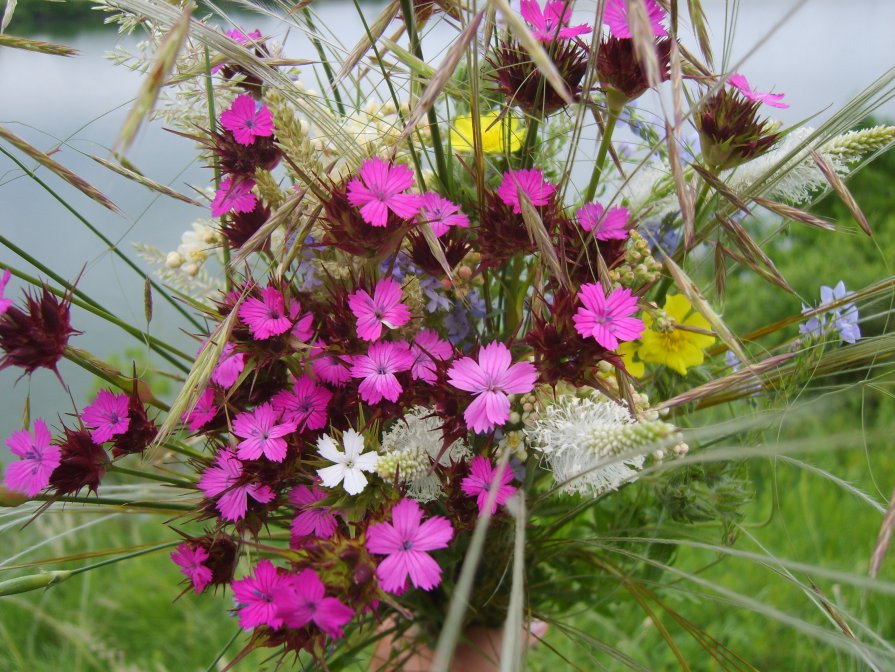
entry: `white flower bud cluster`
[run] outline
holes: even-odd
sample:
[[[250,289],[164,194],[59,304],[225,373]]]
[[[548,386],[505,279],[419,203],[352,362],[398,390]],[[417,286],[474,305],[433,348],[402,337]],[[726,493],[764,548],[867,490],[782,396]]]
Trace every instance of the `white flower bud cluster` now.
[[[663,444],[678,432],[674,426],[657,419],[642,421],[635,420],[626,407],[598,394],[588,397],[564,395],[543,410],[540,416],[525,432],[525,437],[532,448],[543,453],[553,473],[557,485],[565,492],[589,493],[595,496],[618,489],[621,485],[636,480],[637,473],[643,466],[647,448],[653,444]]]
[[[454,463],[468,460],[472,454],[466,443],[458,440],[442,453],[442,442],[441,422],[429,408],[415,407],[383,434],[378,465],[378,473],[385,481],[393,481],[396,475],[407,488],[407,496],[421,502],[432,501],[442,494],[441,480],[435,470],[438,466],[447,467]]]
[[[192,224],[192,229],[183,233],[181,237],[181,242],[176,251],[169,252],[166,256],[165,261],[166,267],[172,270],[177,270],[191,277],[196,276],[208,258],[214,254],[222,241],[220,234],[207,220],[198,220]]]

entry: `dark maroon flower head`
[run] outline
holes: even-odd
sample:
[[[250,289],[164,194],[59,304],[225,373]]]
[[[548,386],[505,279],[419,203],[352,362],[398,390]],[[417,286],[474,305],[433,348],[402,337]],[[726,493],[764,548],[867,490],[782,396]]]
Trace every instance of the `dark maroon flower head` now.
[[[540,375],[540,380],[551,385],[563,380],[576,385],[593,384],[596,366],[602,361],[607,361],[620,368],[624,368],[620,357],[600,345],[593,339],[581,337],[576,330],[572,318],[580,306],[576,294],[563,289],[557,289],[543,314],[535,314],[532,327],[525,339],[526,343],[532,347],[534,354],[534,363]]]
[[[694,120],[698,129],[705,163],[712,169],[721,170],[733,168],[770,150],[780,137],[779,133],[772,132],[772,123],[758,118],[761,102],[748,100],[739,92],[725,88],[707,100],[695,116]]]
[[[263,81],[256,75],[238,64],[232,63],[226,63],[220,68],[220,73],[223,78],[228,80],[235,79],[238,86],[250,95],[260,100],[262,96]],[[264,59],[270,57],[270,51],[262,39],[256,39],[253,51],[254,55],[260,59]],[[245,44],[246,48],[253,45]]]
[[[603,241],[596,239],[592,232],[584,231],[578,222],[563,216],[554,220],[557,226],[557,251],[561,261],[563,261],[567,273],[573,284],[577,286],[598,281],[598,253],[602,258],[608,269],[612,269],[624,261],[626,240],[611,239]]]
[[[597,74],[600,84],[610,104],[619,109],[626,103],[639,97],[651,86],[636,56],[632,39],[608,36],[602,40],[597,57]],[[656,41],[656,52],[659,64],[659,74],[662,81],[668,80],[670,76],[670,38],[663,38]]]
[[[410,249],[408,255],[413,262],[429,275],[438,278],[445,277],[444,269],[435,257],[425,237],[420,232],[413,232],[409,235]],[[454,269],[457,265],[472,249],[466,232],[454,227],[438,239],[442,248],[449,268]]]
[[[24,310],[13,304],[0,317],[0,347],[5,353],[0,363],[0,369],[12,366],[21,367],[28,375],[39,368],[48,368],[58,374],[57,363],[63,356],[70,336],[82,333],[72,328],[70,318],[71,295],[59,299],[45,284],[40,292],[25,292],[26,305]]]
[[[249,177],[254,177],[256,169],[271,170],[278,165],[282,156],[282,152],[277,145],[277,140],[275,136],[256,136],[253,143],[249,145],[240,144],[235,139],[231,131],[220,129],[213,132],[208,140],[204,144],[218,156],[220,169],[230,175]]]
[[[354,206],[348,201],[346,184],[333,184],[330,189],[330,197],[322,202],[324,210],[322,245],[335,247],[352,255],[364,258],[384,258],[398,249],[404,236],[413,224],[400,219],[393,212],[389,211],[386,227],[372,226],[362,219],[359,208]]]
[[[145,406],[140,396],[138,381],[135,377],[133,390],[128,396],[128,416],[130,420],[127,431],[114,437],[112,452],[113,457],[118,457],[127,454],[135,454],[143,452],[154,440],[158,432],[156,424],[148,417]]]
[[[496,268],[514,256],[534,253],[538,249],[531,237],[522,215],[514,213],[512,207],[503,202],[495,192],[487,192],[480,212],[479,226],[476,230],[481,257],[481,268]],[[556,232],[564,216],[553,195],[546,205],[536,208],[547,231],[551,233]]]
[[[338,282],[328,283],[328,301],[320,301],[309,304],[309,308],[318,318],[318,337],[335,350],[343,354],[355,354],[365,351],[367,346],[357,335],[357,318],[348,304],[348,296],[359,289],[364,289],[372,296],[375,283],[366,282],[362,279],[351,280],[350,287]]]
[[[202,548],[208,553],[208,557],[202,564],[211,570],[212,576],[209,585],[228,585],[232,582],[239,559],[237,541],[230,535],[219,531],[215,532],[210,532],[200,537],[192,537],[179,530],[174,530],[183,537],[192,549]]]
[[[109,457],[102,447],[94,443],[88,431],[71,429],[63,426],[65,435],[58,444],[61,451],[60,465],[54,470],[50,478],[50,486],[54,488],[58,495],[77,494],[84,486],[96,494],[109,462]]]
[[[503,40],[488,61],[494,70],[489,75],[508,99],[509,104],[514,105],[531,114],[551,114],[565,107],[566,103],[545,79],[524,48],[516,40]],[[581,83],[587,69],[588,49],[582,42],[575,40],[565,40],[552,46],[552,58],[560,75],[572,97],[577,99],[582,93]]]
[[[259,201],[251,212],[243,213],[231,212],[222,220],[221,233],[225,239],[228,247],[232,249],[237,249],[241,247],[257,232],[270,216],[270,208]],[[261,249],[269,250],[270,244],[268,239]]]

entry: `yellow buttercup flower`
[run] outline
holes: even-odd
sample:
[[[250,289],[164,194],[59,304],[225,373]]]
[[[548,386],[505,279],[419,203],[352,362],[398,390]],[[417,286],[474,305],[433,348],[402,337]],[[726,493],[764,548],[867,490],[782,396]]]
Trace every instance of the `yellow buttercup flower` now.
[[[518,119],[505,117],[498,123],[499,112],[495,111],[489,111],[479,117],[482,134],[482,148],[484,153],[499,153],[516,151],[521,147],[523,138],[521,125]],[[473,152],[473,120],[471,116],[462,116],[454,119],[454,123],[450,133],[451,146],[454,151],[465,152]],[[505,142],[508,136],[509,142],[508,148]]]
[[[646,327],[641,337],[642,344],[636,352],[642,361],[668,366],[681,375],[686,375],[688,368],[702,364],[704,360],[704,350],[715,342],[715,337],[680,329],[674,328],[675,323],[710,331],[710,324],[702,315],[695,311],[687,298],[682,295],[668,295],[665,302],[664,311],[673,321],[668,325],[656,325],[659,329],[652,329],[654,320],[651,315],[645,313],[642,317]]]
[[[634,359],[638,354],[638,350],[640,346],[639,342],[633,341],[621,343],[615,352],[622,358],[625,368],[630,375],[636,378],[643,377],[645,370],[645,363],[639,359]]]

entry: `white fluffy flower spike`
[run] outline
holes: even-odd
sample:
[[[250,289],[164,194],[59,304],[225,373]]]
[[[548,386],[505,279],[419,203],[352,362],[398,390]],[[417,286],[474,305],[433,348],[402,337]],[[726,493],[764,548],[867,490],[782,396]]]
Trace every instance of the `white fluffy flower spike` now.
[[[548,406],[525,432],[532,447],[543,454],[553,472],[556,483],[566,492],[590,493],[595,496],[618,489],[622,484],[633,481],[644,463],[646,448],[675,434],[677,430],[673,425],[660,421],[637,422],[625,407],[603,396],[584,398],[563,395],[554,403]]]
[[[376,468],[378,457],[374,452],[363,453],[364,443],[364,438],[353,429],[349,429],[343,433],[342,439],[344,447],[344,453],[338,449],[332,437],[326,434],[317,439],[318,452],[324,458],[335,463],[331,466],[319,469],[318,474],[324,487],[334,488],[344,481],[343,486],[346,492],[351,495],[356,495],[363,491],[367,483],[367,479],[363,472],[373,472]]]

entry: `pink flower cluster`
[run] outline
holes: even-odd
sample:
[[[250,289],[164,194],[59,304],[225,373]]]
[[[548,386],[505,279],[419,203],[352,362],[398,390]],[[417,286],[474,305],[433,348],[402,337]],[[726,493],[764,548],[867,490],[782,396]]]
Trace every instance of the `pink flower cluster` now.
[[[246,631],[263,625],[275,630],[285,627],[298,630],[312,624],[331,638],[343,637],[343,628],[354,616],[353,610],[335,598],[326,596],[326,587],[314,570],[305,569],[297,573],[291,573],[277,568],[268,560],[262,560],[255,566],[254,575],[235,581],[231,585],[237,604],[236,609],[241,627]]]

